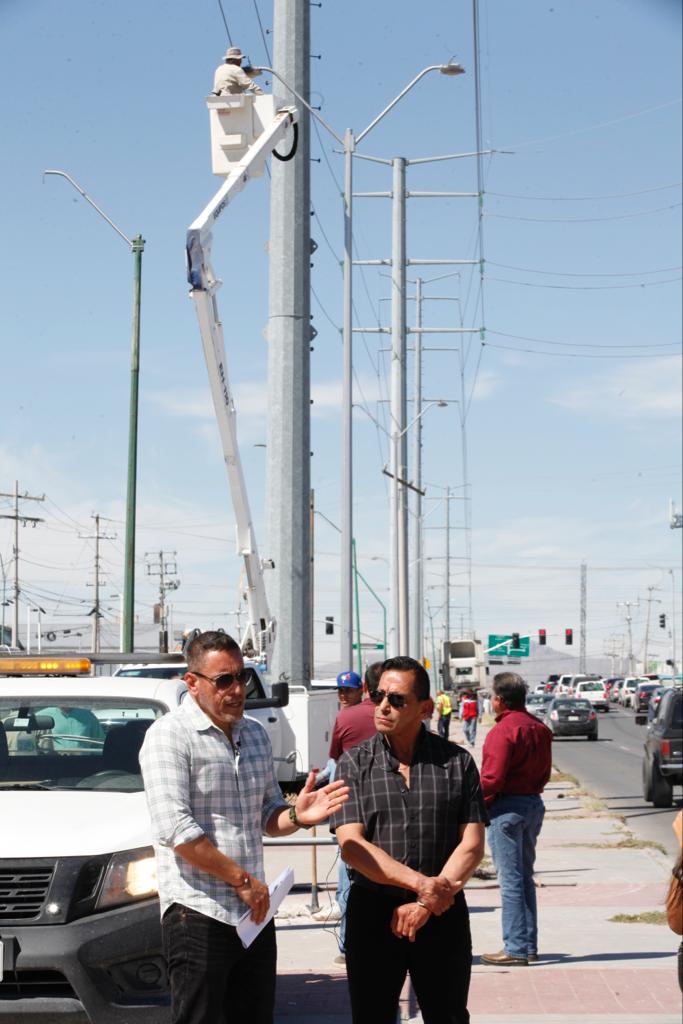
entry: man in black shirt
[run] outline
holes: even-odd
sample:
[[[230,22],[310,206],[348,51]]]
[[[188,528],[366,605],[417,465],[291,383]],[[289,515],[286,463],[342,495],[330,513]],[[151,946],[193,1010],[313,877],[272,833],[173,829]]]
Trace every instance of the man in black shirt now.
[[[424,729],[422,722],[433,710],[427,673],[419,662],[403,656],[386,661],[374,696],[376,735],[341,755],[336,774],[351,788],[348,802],[331,819],[344,859],[354,874],[347,909],[346,955],[353,1024],[394,1024],[405,973],[410,973],[425,1024],[468,1024],[467,1000],[471,968],[471,939],[463,886],[482,859],[487,816],[475,764],[467,751]]]

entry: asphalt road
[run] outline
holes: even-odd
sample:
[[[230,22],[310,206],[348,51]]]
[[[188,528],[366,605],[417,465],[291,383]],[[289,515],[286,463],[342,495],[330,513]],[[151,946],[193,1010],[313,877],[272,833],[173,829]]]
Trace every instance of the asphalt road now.
[[[577,777],[585,788],[604,800],[612,811],[623,816],[628,827],[638,838],[655,841],[663,845],[674,859],[677,852],[675,836],[671,826],[678,811],[683,805],[680,791],[675,793],[674,806],[670,809],[657,809],[643,800],[641,775],[642,755],[646,726],[636,726],[633,712],[611,704],[609,713],[598,712],[599,734],[598,742],[590,742],[584,737],[555,739],[553,746],[553,761],[558,768]]]

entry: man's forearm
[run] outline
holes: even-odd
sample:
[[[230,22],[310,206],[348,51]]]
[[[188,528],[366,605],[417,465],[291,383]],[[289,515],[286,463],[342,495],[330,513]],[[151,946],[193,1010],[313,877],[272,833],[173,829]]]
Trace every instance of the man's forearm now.
[[[409,867],[398,862],[387,853],[365,839],[353,837],[343,842],[341,851],[343,860],[351,867],[360,871],[363,875],[371,880],[380,884],[391,885],[411,890],[416,892],[424,876]]]
[[[174,848],[174,852],[194,867],[209,874],[233,887],[238,887],[247,873],[237,862],[220,852],[207,836],[203,835],[192,842],[181,844]]]
[[[485,850],[485,830],[483,825],[473,825],[465,826],[461,840],[447,861],[441,873],[455,886],[459,889],[463,887],[483,858]]]
[[[266,827],[266,832],[269,837],[283,837],[294,833],[298,827],[292,822],[288,808],[280,808],[273,812],[268,820]]]

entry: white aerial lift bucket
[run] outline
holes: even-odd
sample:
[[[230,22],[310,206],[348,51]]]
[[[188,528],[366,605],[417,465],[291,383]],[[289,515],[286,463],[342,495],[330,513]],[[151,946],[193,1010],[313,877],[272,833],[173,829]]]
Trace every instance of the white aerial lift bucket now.
[[[213,174],[226,177],[241,159],[252,144],[272,122],[275,114],[274,97],[270,94],[252,94],[247,93],[221,96],[209,95],[206,100],[210,118],[212,169]],[[261,167],[252,169],[251,176],[261,176],[263,172],[263,163]]]

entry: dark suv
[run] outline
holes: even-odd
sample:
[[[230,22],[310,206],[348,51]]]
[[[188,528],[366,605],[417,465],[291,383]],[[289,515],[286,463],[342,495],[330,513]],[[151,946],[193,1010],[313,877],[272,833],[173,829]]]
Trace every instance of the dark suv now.
[[[662,695],[656,717],[648,728],[642,767],[644,799],[654,804],[655,807],[671,807],[673,800],[673,787],[683,784],[683,689],[670,687]]]

